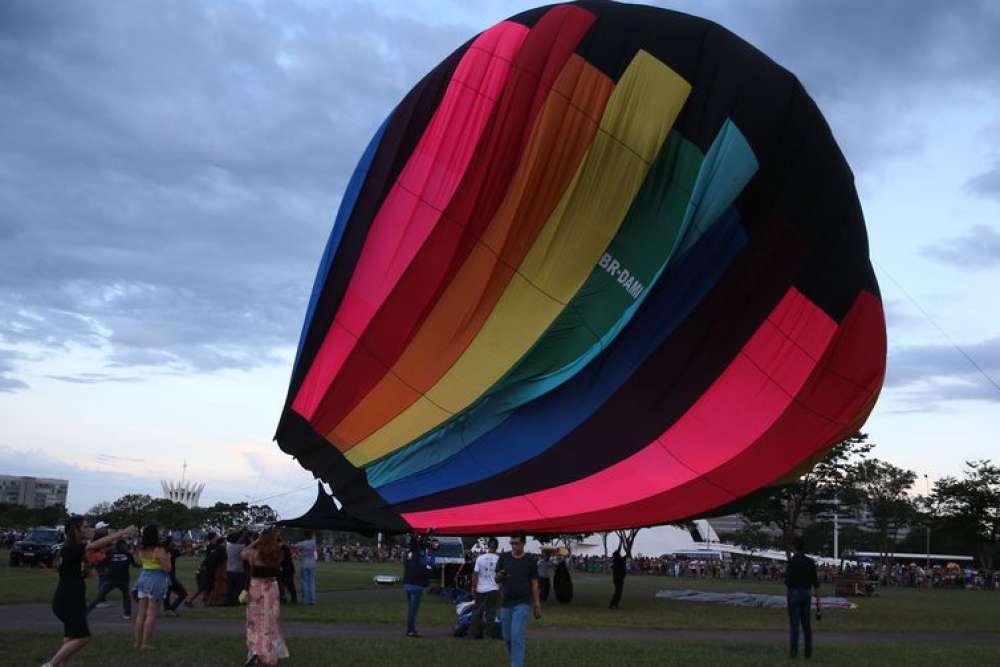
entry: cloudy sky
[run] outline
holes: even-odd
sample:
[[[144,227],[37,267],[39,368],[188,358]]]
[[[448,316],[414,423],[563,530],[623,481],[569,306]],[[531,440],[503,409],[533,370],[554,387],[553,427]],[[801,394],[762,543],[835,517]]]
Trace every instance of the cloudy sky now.
[[[50,2],[6,0],[0,4],[0,430],[0,473],[48,475],[71,479],[69,506],[78,511],[131,490],[157,492],[159,478],[180,476],[184,460],[190,477],[207,482],[205,501],[266,500],[287,517],[310,504],[311,478],[271,443],[311,282],[347,178],[372,132],[399,99],[426,71],[470,36],[534,2],[364,2]],[[881,457],[933,477],[960,472],[963,460],[1000,455],[1000,238],[1000,2],[868,2],[658,2],[712,19],[742,36],[798,75],[820,105],[855,172],[889,320],[889,377],[880,402],[867,426]]]

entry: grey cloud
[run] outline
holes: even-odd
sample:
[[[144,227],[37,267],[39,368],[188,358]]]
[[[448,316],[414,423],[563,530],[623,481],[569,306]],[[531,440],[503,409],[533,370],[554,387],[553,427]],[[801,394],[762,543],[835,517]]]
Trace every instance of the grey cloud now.
[[[308,3],[87,2],[55,3],[9,0],[0,4],[0,143],[0,263],[6,269],[0,287],[0,325],[0,343],[64,350],[75,344],[106,351],[107,371],[143,365],[180,373],[286,362],[280,351],[295,345],[311,283],[342,189],[369,136],[410,86],[452,49],[486,25],[472,25],[480,11],[440,11],[394,6],[391,13],[358,2]],[[920,132],[897,118],[928,90],[942,96],[961,88],[1000,89],[1000,11],[991,3],[804,3],[786,2],[687,4],[679,8],[719,21],[795,72],[819,100],[853,164],[865,166],[920,145]],[[25,388],[7,369],[0,388]],[[446,23],[459,16],[463,27]]]
[[[3,375],[0,375],[0,393],[11,393],[29,388],[29,385],[25,382],[21,380]]]
[[[767,0],[753,3],[725,1],[711,2],[693,1],[682,3],[657,3],[715,20],[753,44],[797,75],[822,109],[848,159],[856,171],[870,170],[890,159],[915,153],[923,147],[926,118],[920,112],[931,104],[960,103],[976,93],[1000,92],[1000,39],[1000,5],[987,0],[947,3],[930,0],[895,0],[881,3],[864,0],[822,0],[810,3],[793,0]]]
[[[21,355],[13,351],[0,348],[0,393],[11,393],[29,388],[29,384],[10,375],[17,370],[14,361],[23,358]]]
[[[141,378],[137,376],[117,376],[100,373],[82,373],[78,375],[47,375],[46,377],[64,382],[78,384],[97,384],[110,382],[115,383],[128,383],[141,381]]]
[[[949,400],[982,400],[1000,402],[1000,390],[993,383],[1000,379],[1000,336],[973,343],[962,344],[961,348],[979,368],[975,366],[958,350],[949,344],[905,346],[890,349],[886,381],[886,387],[899,397],[910,403],[918,403],[925,407]]]
[[[992,168],[970,179],[966,184],[966,188],[972,193],[993,198],[1000,199],[1000,160],[996,160]]]
[[[275,350],[295,345],[314,273],[344,184],[368,137],[410,85],[474,31],[450,26],[427,26],[353,2],[324,7],[189,2],[75,3],[68,5],[14,1],[0,6],[0,114],[6,120],[0,127],[0,260],[6,271],[0,287],[0,310],[15,315],[0,322],[0,343],[40,345],[61,351],[74,344],[106,350],[109,368],[145,365],[181,372],[285,363]],[[23,388],[22,382],[7,378],[0,387]]]
[[[969,232],[964,235],[942,240],[938,246],[930,246],[923,248],[922,253],[928,257],[960,268],[974,270],[992,268],[1000,265],[1000,233],[994,227],[986,225],[976,225],[971,228]]]

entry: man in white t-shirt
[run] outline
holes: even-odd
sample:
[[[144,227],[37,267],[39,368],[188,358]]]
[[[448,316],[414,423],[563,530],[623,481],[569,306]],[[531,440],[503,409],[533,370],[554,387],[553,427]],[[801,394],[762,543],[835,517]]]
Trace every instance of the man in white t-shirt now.
[[[472,591],[475,597],[475,603],[472,614],[468,636],[474,638],[483,638],[485,624],[485,635],[489,637],[495,637],[495,626],[496,612],[499,602],[500,594],[496,579],[496,567],[499,557],[497,553],[498,543],[497,538],[491,537],[487,541],[488,552],[479,556],[475,563],[472,579]]]

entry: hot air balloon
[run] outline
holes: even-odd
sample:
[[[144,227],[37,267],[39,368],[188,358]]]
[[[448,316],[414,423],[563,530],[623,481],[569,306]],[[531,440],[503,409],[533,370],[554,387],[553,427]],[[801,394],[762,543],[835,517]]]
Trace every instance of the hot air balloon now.
[[[416,84],[376,131],[349,181],[314,283],[277,439],[280,447],[331,487],[348,515],[387,531],[437,529],[444,533],[585,532],[668,523],[716,511],[801,472],[866,421],[883,383],[886,352],[884,316],[853,176],[818,108],[795,76],[731,32],[710,21],[668,10],[606,2],[581,2],[540,7],[496,24],[461,46]]]

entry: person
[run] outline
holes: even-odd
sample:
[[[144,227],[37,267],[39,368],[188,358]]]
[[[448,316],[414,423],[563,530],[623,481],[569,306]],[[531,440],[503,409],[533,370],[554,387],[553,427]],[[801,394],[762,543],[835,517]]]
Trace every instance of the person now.
[[[220,550],[217,537],[214,532],[210,532],[206,535],[205,544],[205,550],[203,558],[196,573],[196,582],[197,588],[196,593],[185,601],[185,606],[191,608],[200,596],[203,603],[207,607],[214,583],[214,574],[217,565],[224,556],[224,549]]]
[[[818,575],[815,561],[805,555],[805,542],[800,536],[794,540],[794,554],[787,567],[785,578],[790,629],[790,658],[797,657],[800,624],[804,635],[804,654],[807,659],[812,656],[812,634],[810,616],[810,603],[813,589],[816,591],[816,606],[817,618],[821,613],[821,606]]]
[[[102,549],[92,551],[87,554],[86,561],[96,572],[98,576],[98,583],[97,594],[94,600],[88,607],[88,612],[94,608],[105,608],[109,606],[105,599],[106,594],[111,590],[105,591],[108,582],[109,572],[107,559],[109,555],[108,550]],[[98,521],[94,527],[93,540],[101,539],[109,534],[109,525],[103,521]]]
[[[613,554],[612,559],[612,576],[614,588],[614,592],[609,605],[609,609],[618,609],[622,597],[624,581],[626,576],[626,560],[623,554],[623,546],[620,541],[618,548]]]
[[[247,664],[276,665],[279,659],[290,657],[279,627],[280,608],[278,579],[281,571],[282,551],[274,533],[264,532],[243,550],[242,555],[249,564],[250,583],[246,615],[247,624],[246,637],[248,652]]]
[[[495,537],[489,537],[487,544],[488,552],[478,556],[475,562],[471,584],[471,588],[474,594],[475,602],[471,618],[468,636],[479,639],[483,637],[485,623],[485,635],[492,638],[495,634],[495,617],[500,595],[498,585],[496,581],[496,568],[499,557],[497,553],[498,541]]]
[[[241,542],[243,535],[242,531],[237,531],[227,536],[226,553],[226,606],[233,606],[237,604],[239,596],[246,584],[246,576],[244,563],[241,556],[244,546]]]
[[[163,548],[160,538],[158,525],[152,524],[143,527],[139,555],[142,569],[136,586],[138,601],[138,610],[134,626],[134,647],[144,651],[153,647],[148,643],[152,636],[160,603],[165,597],[169,584],[168,574],[171,569],[170,554]]]
[[[317,556],[317,545],[312,531],[305,531],[303,540],[297,543],[295,547],[299,557],[299,565],[301,581],[302,599],[303,604],[316,605],[316,587],[315,572]]]
[[[502,599],[501,622],[503,637],[511,658],[511,667],[522,667],[524,663],[528,615],[533,609],[535,619],[541,619],[541,608],[539,594],[536,558],[524,552],[526,537],[524,533],[519,532],[510,536],[511,551],[503,553],[497,562],[497,580],[501,587]]]
[[[551,578],[555,570],[555,565],[552,561],[552,549],[543,549],[542,557],[538,562],[539,597],[541,602],[547,602],[551,586]]]
[[[295,569],[292,551],[288,543],[278,535],[278,540],[282,554],[282,558],[280,567],[279,588],[281,603],[284,604],[289,601],[292,604],[298,604],[298,599],[295,584]]]
[[[106,595],[113,590],[118,589],[122,596],[122,620],[131,620],[131,606],[132,602],[129,588],[130,580],[130,568],[139,568],[138,564],[129,550],[125,540],[120,539],[115,542],[115,550],[107,557],[108,575],[100,587],[94,601],[88,607],[88,613],[96,607],[100,607],[102,602],[106,599]]]
[[[165,538],[164,548],[169,555],[171,566],[168,574],[169,580],[168,589],[164,598],[164,614],[171,616],[177,617],[177,610],[187,597],[187,593],[186,589],[176,576],[176,560],[181,554],[180,550],[171,536]],[[171,593],[175,596],[171,602]]]
[[[42,667],[53,667],[70,664],[74,656],[89,643],[90,633],[87,621],[85,570],[84,562],[87,554],[104,548],[120,539],[130,537],[136,533],[136,529],[131,527],[87,543],[90,530],[85,518],[76,514],[67,520],[65,528],[65,541],[61,549],[58,570],[59,578],[52,604],[53,613],[64,624],[63,641],[59,651]]]
[[[419,638],[420,636],[416,628],[416,620],[419,609],[423,591],[429,585],[430,575],[434,567],[435,558],[433,553],[429,553],[425,545],[425,540],[419,536],[413,535],[410,540],[408,549],[404,557],[404,576],[403,581],[407,604],[406,636],[412,638]],[[431,546],[433,551],[434,542]]]

